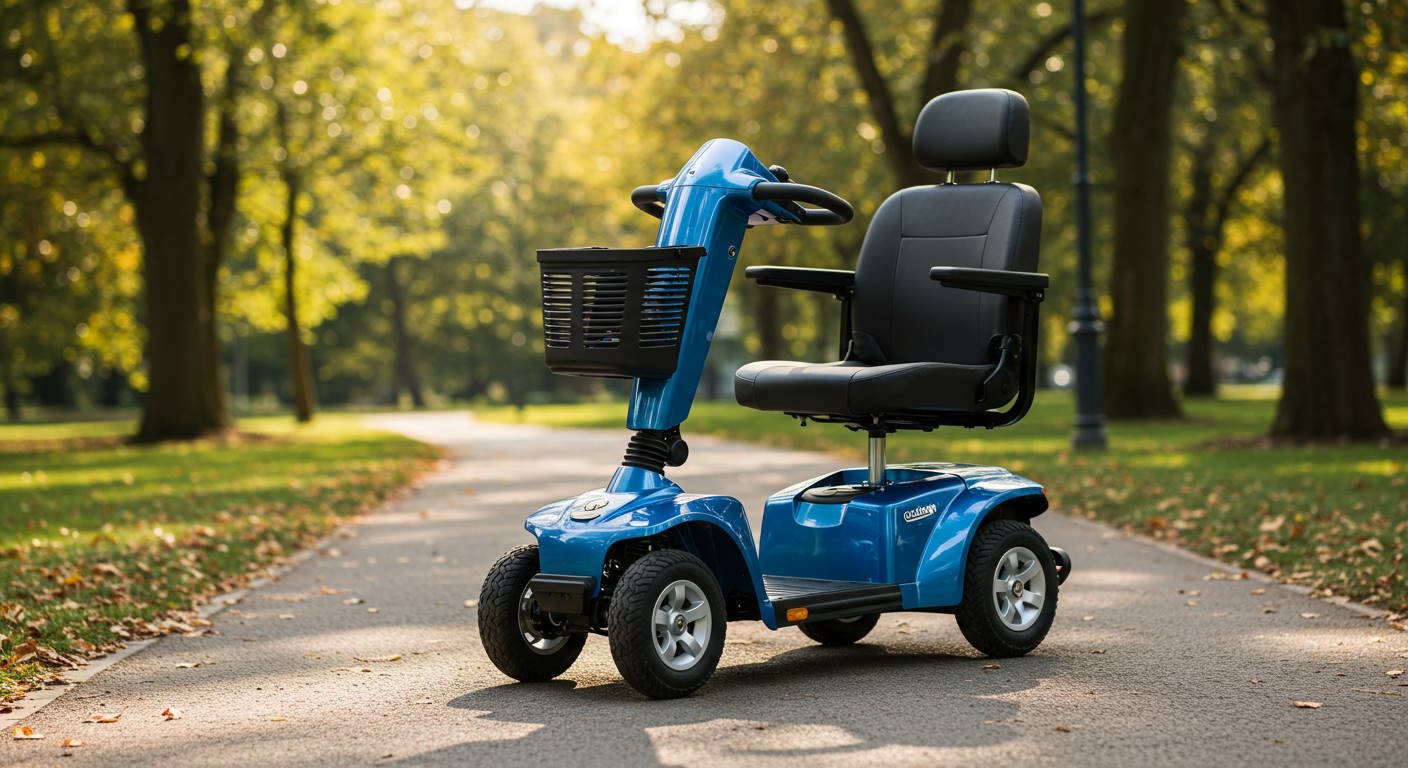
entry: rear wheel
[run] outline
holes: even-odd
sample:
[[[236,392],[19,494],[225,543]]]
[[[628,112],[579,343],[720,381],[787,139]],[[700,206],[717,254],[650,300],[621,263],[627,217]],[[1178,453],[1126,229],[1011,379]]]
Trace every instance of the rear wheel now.
[[[654,699],[685,697],[704,685],[715,669],[722,652],[726,629],[726,613],[721,591],[709,567],[697,557],[680,550],[658,550],[645,555],[627,568],[613,591],[608,611],[608,636],[613,657],[623,678],[636,690]]]
[[[879,614],[866,614],[858,616],[799,624],[798,629],[807,637],[823,645],[830,646],[841,646],[854,644],[865,637],[878,624]]]
[[[1028,524],[1013,520],[998,520],[983,524],[971,546],[965,571],[963,600],[956,613],[957,622],[964,636],[976,649],[989,656],[1008,657],[1027,654],[1042,642],[1053,621],[1057,603],[1058,575],[1053,557],[1044,539]]]
[[[539,608],[528,582],[540,571],[537,545],[530,545],[507,552],[491,569],[481,590],[478,608],[478,626],[482,644],[491,661],[505,674],[520,681],[533,682],[550,680],[565,672],[577,659],[585,643],[585,633],[572,633]]]

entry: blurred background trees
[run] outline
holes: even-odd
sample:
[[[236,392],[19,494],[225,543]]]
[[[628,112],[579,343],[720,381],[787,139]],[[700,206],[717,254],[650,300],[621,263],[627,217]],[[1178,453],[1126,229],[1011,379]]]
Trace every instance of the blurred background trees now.
[[[631,187],[668,178],[703,140],[732,135],[800,180],[835,189],[858,205],[857,223],[830,231],[761,229],[748,239],[746,262],[849,267],[877,204],[900,186],[938,181],[913,163],[908,131],[926,99],[953,88],[1000,86],[1023,91],[1034,111],[1031,163],[1002,177],[1035,185],[1046,203],[1042,268],[1054,274],[1041,347],[1048,382],[1070,385],[1066,326],[1074,296],[1068,6],[1027,0],[809,0],[787,4],[728,0],[558,0],[536,8],[527,0],[0,0],[0,387],[11,419],[34,407],[141,406],[143,439],[185,438],[225,428],[229,412],[287,406],[309,419],[318,404],[418,406],[465,400],[512,402],[617,395],[621,387],[549,376],[541,364],[536,247],[650,243],[654,224],[626,201]],[[1162,0],[1158,2],[1090,2],[1088,90],[1093,117],[1097,274],[1109,327],[1105,389],[1112,417],[1177,417],[1179,397],[1214,395],[1219,381],[1285,382],[1276,432],[1305,437],[1384,434],[1373,382],[1403,387],[1408,346],[1408,9],[1390,0]],[[727,398],[733,365],[755,357],[834,357],[836,302],[754,287],[739,277],[706,376],[704,393]]]

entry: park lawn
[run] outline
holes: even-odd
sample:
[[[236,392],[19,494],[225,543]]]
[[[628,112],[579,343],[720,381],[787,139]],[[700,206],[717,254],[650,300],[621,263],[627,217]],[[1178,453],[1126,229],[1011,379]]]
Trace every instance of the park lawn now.
[[[287,417],[241,420],[233,437],[154,446],[132,446],[122,442],[134,424],[120,421],[0,426],[0,702],[15,697],[69,664],[116,648],[123,640],[172,632],[200,632],[204,623],[191,611],[207,597],[243,584],[279,559],[319,539],[344,520],[368,509],[431,464],[438,451],[406,438],[362,427],[357,416],[329,414],[302,428]]]
[[[1246,569],[1262,571],[1284,581],[1311,586],[1318,594],[1346,596],[1403,615],[1408,607],[1408,443],[1271,446],[1256,438],[1266,433],[1274,411],[1273,392],[1251,388],[1228,388],[1221,400],[1196,399],[1185,402],[1186,418],[1178,421],[1115,423],[1109,426],[1111,449],[1102,453],[1076,452],[1068,447],[1074,408],[1069,392],[1042,392],[1028,417],[1015,427],[989,432],[955,429],[893,435],[888,445],[890,461],[944,460],[1005,465],[1046,485],[1054,509],[1153,536]],[[783,414],[767,414],[720,402],[696,403],[684,434],[710,434],[771,445],[829,451],[855,462],[864,462],[865,437],[836,425],[799,426]],[[562,426],[624,429],[623,403],[480,409],[481,418]],[[1386,415],[1395,430],[1408,430],[1408,397],[1395,393],[1386,403]]]

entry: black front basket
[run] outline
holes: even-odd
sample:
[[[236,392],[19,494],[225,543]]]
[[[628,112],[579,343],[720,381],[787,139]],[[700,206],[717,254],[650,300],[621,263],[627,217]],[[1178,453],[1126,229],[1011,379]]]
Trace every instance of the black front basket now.
[[[703,247],[656,247],[633,249],[584,248],[539,250],[546,363],[554,373],[583,376],[622,378],[666,378],[675,371],[699,259],[706,255]]]

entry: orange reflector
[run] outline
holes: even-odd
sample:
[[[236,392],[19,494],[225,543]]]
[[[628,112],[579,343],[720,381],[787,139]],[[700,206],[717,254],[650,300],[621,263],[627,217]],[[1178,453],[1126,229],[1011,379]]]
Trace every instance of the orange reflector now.
[[[808,608],[803,607],[801,608],[796,608],[788,609],[786,613],[786,620],[789,622],[800,622],[806,620],[809,614]]]

